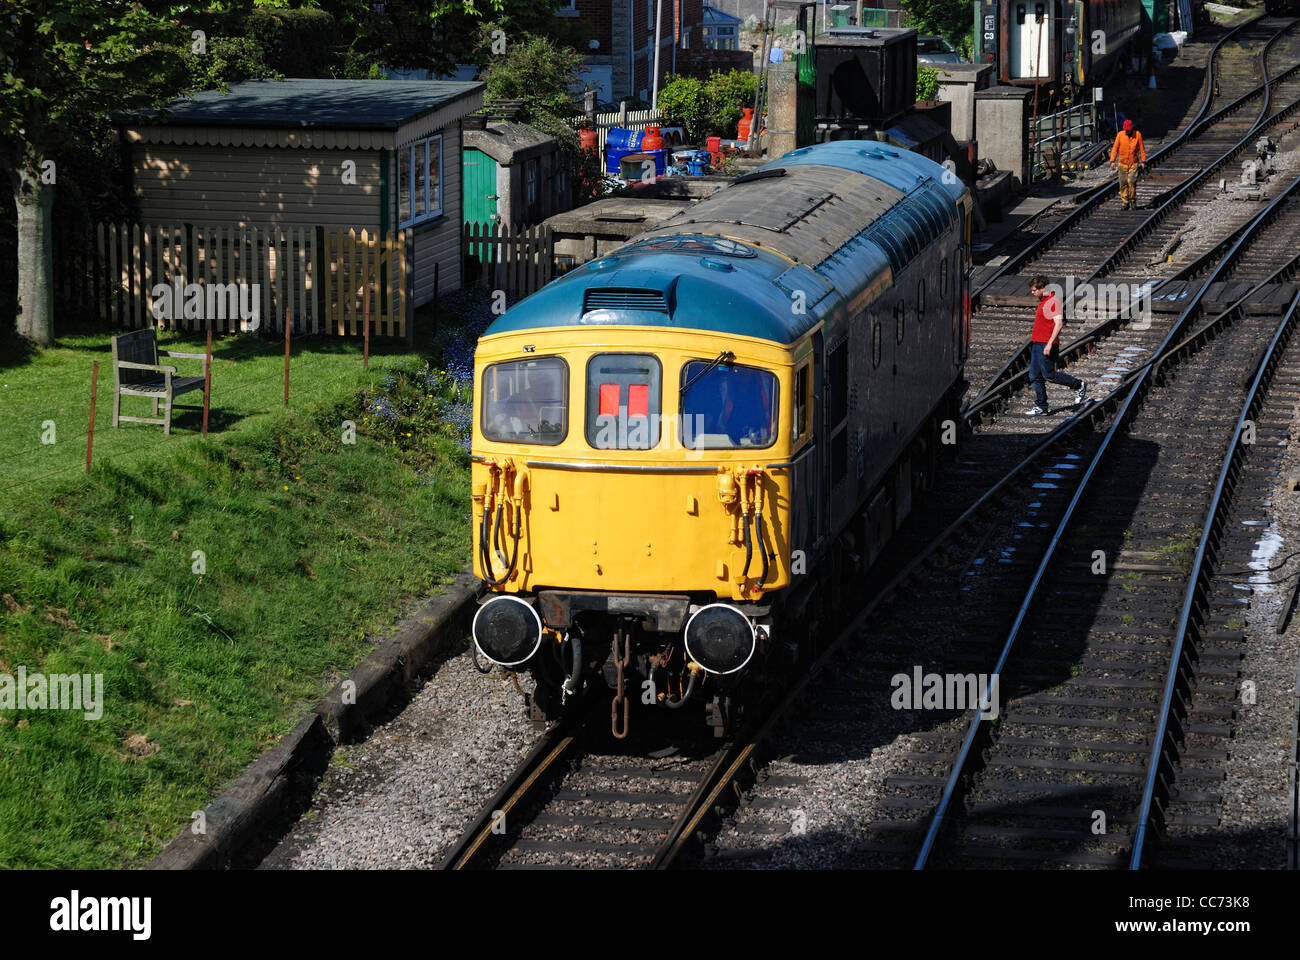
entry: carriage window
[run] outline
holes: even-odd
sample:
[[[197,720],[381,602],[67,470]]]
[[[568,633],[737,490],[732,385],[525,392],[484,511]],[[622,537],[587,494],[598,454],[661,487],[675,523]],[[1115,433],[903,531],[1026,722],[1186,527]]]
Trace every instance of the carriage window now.
[[[948,294],[948,261],[945,259],[941,261],[940,272],[940,292],[941,298],[946,299]]]
[[[882,356],[882,333],[880,320],[877,316],[873,321],[872,336],[872,359],[873,369],[879,367]]]
[[[917,305],[917,320],[918,324],[923,323],[926,306],[926,284],[924,278],[918,282]]]
[[[493,364],[485,368],[481,385],[482,399],[481,431],[486,439],[497,442],[553,445],[561,443],[567,434],[567,364],[560,357],[541,357]]]
[[[593,448],[614,450],[649,449],[658,445],[661,407],[661,364],[655,356],[643,354],[599,354],[592,357],[587,367],[586,440]]]
[[[695,360],[683,364],[681,382],[682,387],[698,376],[681,400],[682,425],[681,438],[686,447],[709,449],[771,446],[777,437],[778,385],[775,375],[765,370],[739,365],[719,365],[705,373],[711,361]]]
[[[900,299],[894,308],[894,314],[896,329],[896,342],[900,344],[903,342],[905,331],[906,310],[904,301]]]

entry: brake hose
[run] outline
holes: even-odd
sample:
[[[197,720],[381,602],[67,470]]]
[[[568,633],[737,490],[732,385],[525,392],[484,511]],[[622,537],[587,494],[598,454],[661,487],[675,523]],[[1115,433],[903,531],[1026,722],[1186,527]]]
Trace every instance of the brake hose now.
[[[743,516],[743,535],[746,554],[744,567],[742,571],[742,580],[747,579],[752,557],[751,529],[752,515],[748,510]]]
[[[515,517],[512,554],[506,571],[499,579],[492,576],[492,568],[490,556],[489,543],[500,543],[501,530],[504,520],[504,503],[497,505],[497,514],[495,528],[490,535],[489,531],[491,524],[490,512],[485,508],[481,524],[480,539],[480,559],[485,581],[492,586],[500,586],[507,582],[514,570],[518,559],[518,551],[521,534],[521,519],[517,509]]]
[[[675,701],[666,697],[662,704],[669,709],[677,709],[681,707],[690,700],[697,686],[699,673],[699,668],[691,669],[688,667],[690,674],[690,678],[686,689],[679,699]]]
[[[769,574],[769,555],[764,539],[762,513],[759,509],[755,515],[755,536],[759,553],[762,560],[762,568],[760,576],[756,585],[756,589],[762,589]]]

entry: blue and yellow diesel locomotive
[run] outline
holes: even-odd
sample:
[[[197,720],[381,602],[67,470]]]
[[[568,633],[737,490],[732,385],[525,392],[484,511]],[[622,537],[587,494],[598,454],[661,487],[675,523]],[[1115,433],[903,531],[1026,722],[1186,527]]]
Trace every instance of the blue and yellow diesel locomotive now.
[[[716,731],[729,729],[749,691],[798,655],[802,627],[828,618],[910,509],[914,492],[933,471],[941,426],[957,411],[969,329],[968,263],[971,199],[963,184],[931,160],[875,142],[840,141],[796,150],[752,172],[656,229],[555,281],[511,309],[487,330],[476,349],[473,467],[474,570],[492,589],[474,618],[474,644],[494,664],[534,674],[533,719],[552,717],[582,686],[610,685],[615,736],[626,735],[631,711],[702,703]]]

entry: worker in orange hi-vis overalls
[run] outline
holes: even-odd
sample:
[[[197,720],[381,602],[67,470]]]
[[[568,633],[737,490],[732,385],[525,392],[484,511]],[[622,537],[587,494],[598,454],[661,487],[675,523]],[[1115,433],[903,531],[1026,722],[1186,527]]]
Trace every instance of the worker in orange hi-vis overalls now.
[[[1118,166],[1120,189],[1121,208],[1126,210],[1136,206],[1136,187],[1139,171],[1144,168],[1147,159],[1141,133],[1133,128],[1133,120],[1126,119],[1123,123],[1123,129],[1117,134],[1110,156],[1110,166],[1113,171]]]

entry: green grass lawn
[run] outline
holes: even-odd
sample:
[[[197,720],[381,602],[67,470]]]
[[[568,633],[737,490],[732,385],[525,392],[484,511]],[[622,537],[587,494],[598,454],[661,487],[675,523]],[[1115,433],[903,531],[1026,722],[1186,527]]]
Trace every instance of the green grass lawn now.
[[[200,413],[177,413],[169,439],[158,425],[112,424],[108,334],[67,338],[0,373],[0,672],[103,674],[103,716],[91,721],[74,711],[0,709],[0,867],[112,867],[145,863],[250,761],[292,727],[303,711],[372,647],[366,637],[400,618],[404,601],[457,574],[468,558],[467,460],[444,416],[443,396],[417,376],[385,377],[390,368],[415,370],[419,359],[404,348],[375,343],[368,375],[362,372],[359,344],[304,337],[292,351],[291,408],[283,410],[283,345],[247,336],[216,341],[209,439],[199,439]],[[101,361],[93,472],[84,474],[90,366]],[[401,397],[398,416],[367,416],[361,390]],[[160,349],[202,353],[201,340],[167,338]],[[357,423],[356,444],[342,442],[347,418]],[[149,401],[129,397],[137,411],[148,413]],[[40,442],[53,420],[56,443]],[[177,360],[185,375],[199,364]]]

